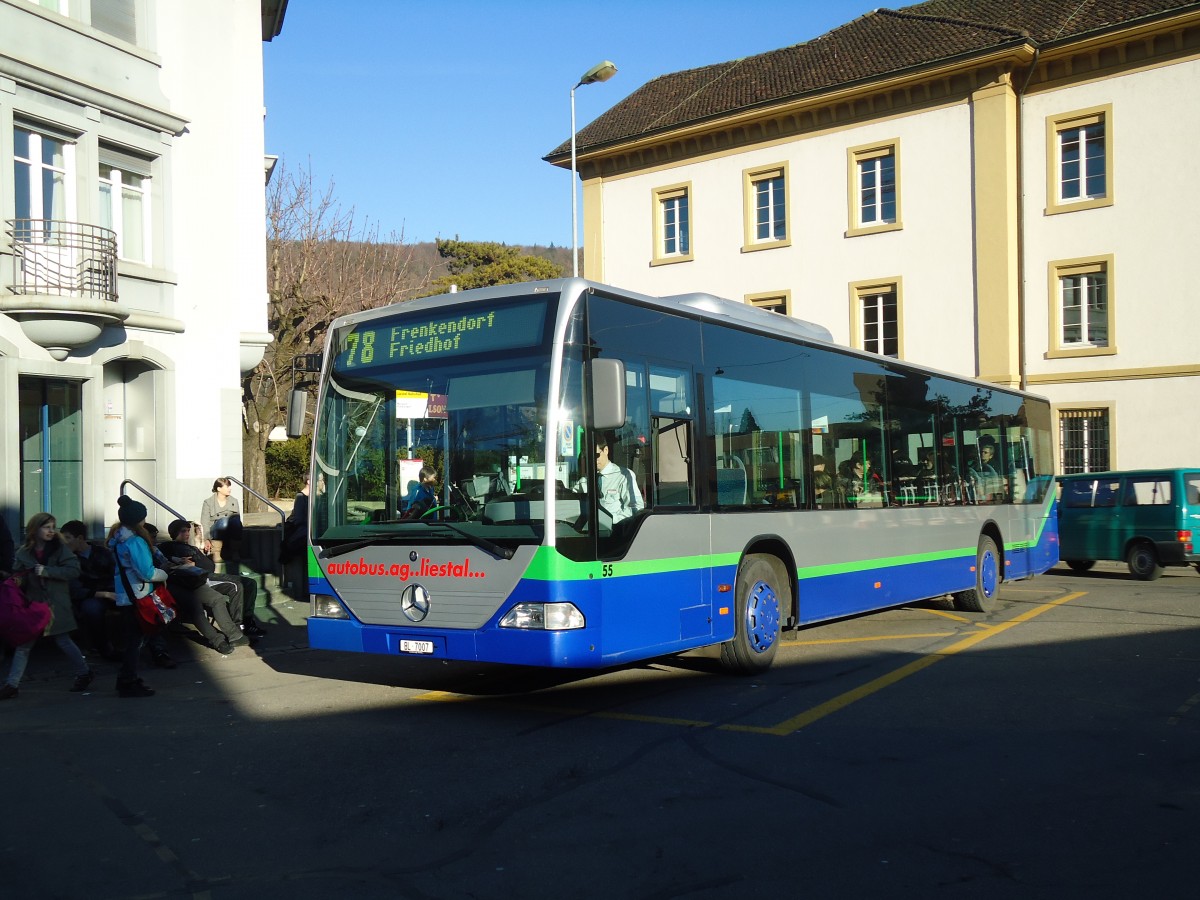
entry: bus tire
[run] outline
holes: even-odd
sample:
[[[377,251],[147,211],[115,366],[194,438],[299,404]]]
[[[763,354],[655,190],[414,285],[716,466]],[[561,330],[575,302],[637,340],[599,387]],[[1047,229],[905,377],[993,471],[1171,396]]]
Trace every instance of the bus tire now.
[[[952,595],[955,608],[961,611],[978,612],[987,612],[991,610],[1002,578],[1000,556],[994,540],[989,535],[982,535],[978,543],[975,571],[975,587],[967,591],[957,592]]]
[[[1065,560],[1068,567],[1073,571],[1081,573],[1091,570],[1095,564],[1095,560],[1085,559],[1075,559],[1073,560]]]
[[[1135,541],[1130,547],[1126,559],[1129,570],[1132,575],[1141,580],[1155,580],[1163,574],[1163,568],[1159,562],[1155,549],[1149,541]]]
[[[753,674],[766,670],[771,664],[779,645],[782,619],[791,609],[791,593],[790,582],[784,566],[776,557],[765,554],[750,554],[745,557],[738,570],[735,589],[735,636],[721,645],[721,665],[729,672],[739,674]]]

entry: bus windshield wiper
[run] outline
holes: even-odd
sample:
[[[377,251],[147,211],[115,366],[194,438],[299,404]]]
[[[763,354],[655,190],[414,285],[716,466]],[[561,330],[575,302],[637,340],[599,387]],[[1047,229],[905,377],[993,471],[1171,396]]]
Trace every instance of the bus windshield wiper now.
[[[475,546],[479,548],[506,559],[511,559],[514,555],[515,551],[500,545],[484,537],[472,534],[449,522],[444,521],[419,519],[419,521],[431,527],[445,527],[464,537]]]
[[[389,543],[407,540],[408,536],[379,534],[369,538],[354,540],[342,543],[336,543],[330,547],[325,547],[317,556],[321,559],[330,559],[369,546],[384,543]]]
[[[409,541],[412,537],[411,533],[406,535],[390,534],[378,534],[371,537],[337,544],[322,550],[317,556],[322,559],[331,559],[373,545]],[[414,523],[422,523],[428,526],[445,527],[466,539],[476,547],[506,559],[511,559],[514,555],[514,551],[487,539],[473,534],[447,522],[428,520],[403,520]]]

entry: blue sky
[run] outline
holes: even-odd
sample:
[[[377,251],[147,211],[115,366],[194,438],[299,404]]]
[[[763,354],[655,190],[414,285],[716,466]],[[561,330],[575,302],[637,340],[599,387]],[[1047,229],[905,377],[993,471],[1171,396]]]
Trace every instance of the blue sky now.
[[[611,59],[620,70],[612,80],[576,90],[577,123],[580,128],[642,85],[660,75],[768,51],[810,39],[878,7],[909,5],[868,0],[762,0],[752,4],[698,0],[682,5],[610,0],[606,3],[496,2],[453,0],[437,3],[407,3],[389,0],[290,0],[282,34],[264,46],[267,152],[281,156],[287,168],[309,168],[319,189],[333,182],[336,201],[376,226],[384,239],[394,234],[410,242],[446,237],[570,247],[570,175],[541,158],[570,136],[570,90],[584,72],[602,59]]]

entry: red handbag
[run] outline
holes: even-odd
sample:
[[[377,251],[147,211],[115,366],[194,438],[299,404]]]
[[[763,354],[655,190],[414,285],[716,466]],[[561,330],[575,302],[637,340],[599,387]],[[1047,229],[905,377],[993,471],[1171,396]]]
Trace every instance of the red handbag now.
[[[155,589],[144,597],[136,598],[134,604],[142,631],[149,634],[153,634],[174,620],[177,614],[176,602],[165,585],[160,583],[155,585]]]
[[[143,597],[137,597],[124,568],[118,560],[117,568],[127,595],[130,599],[136,613],[141,630],[148,634],[153,634],[174,620],[176,616],[176,602],[164,583],[156,583],[153,590]]]
[[[9,577],[0,582],[0,639],[14,647],[29,643],[42,635],[52,619],[52,613],[49,605],[41,602],[27,600],[15,578]]]

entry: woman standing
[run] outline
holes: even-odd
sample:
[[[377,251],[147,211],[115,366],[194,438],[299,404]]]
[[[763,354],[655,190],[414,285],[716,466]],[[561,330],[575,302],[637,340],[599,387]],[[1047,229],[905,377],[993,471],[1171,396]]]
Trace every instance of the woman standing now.
[[[152,553],[153,541],[146,529],[145,522],[148,512],[144,505],[123,494],[118,499],[118,521],[110,531],[107,545],[114,554],[117,568],[114,587],[116,607],[121,618],[121,627],[126,643],[116,688],[121,697],[151,697],[155,692],[138,677],[137,665],[144,637],[134,604],[135,599],[148,595],[154,588],[155,582],[166,582],[166,572],[156,567]]]
[[[86,690],[94,676],[81,652],[69,635],[77,627],[70,599],[69,581],[80,577],[80,564],[77,556],[58,536],[55,519],[51,514],[43,512],[34,515],[27,525],[25,542],[15,551],[14,570],[21,578],[23,591],[28,599],[49,604],[53,616],[47,632],[73,665],[75,677],[70,691],[79,692]],[[0,700],[15,699],[36,639],[15,648],[9,675],[4,686],[0,688]]]
[[[201,521],[206,539],[210,540],[213,562],[218,563],[223,560],[222,551],[226,539],[225,534],[231,517],[237,516],[240,523],[240,507],[237,499],[231,496],[232,480],[227,477],[218,477],[213,484],[213,494],[202,503]]]

